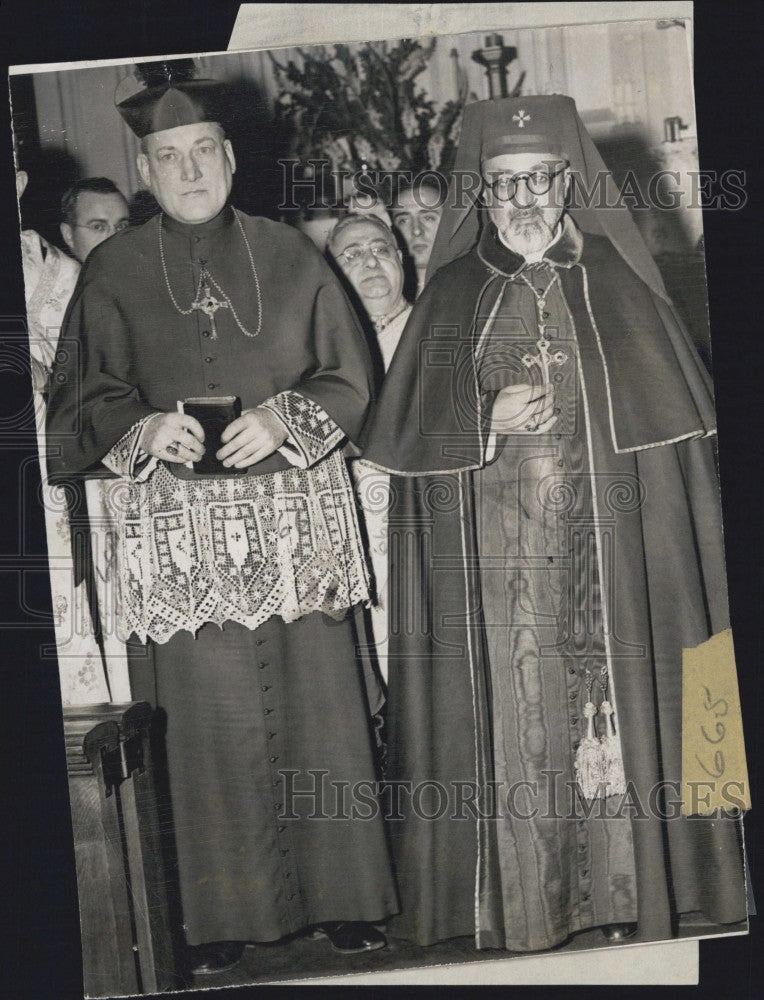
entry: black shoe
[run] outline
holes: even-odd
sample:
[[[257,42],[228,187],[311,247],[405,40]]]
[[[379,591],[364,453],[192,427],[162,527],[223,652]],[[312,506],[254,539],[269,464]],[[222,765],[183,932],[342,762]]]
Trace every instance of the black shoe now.
[[[233,969],[241,960],[245,946],[244,942],[236,941],[218,941],[187,948],[190,973],[195,976],[202,976],[218,974]]]
[[[632,937],[637,931],[638,927],[638,923],[623,923],[619,924],[611,924],[602,926],[601,930],[603,934],[608,941],[613,943],[620,942]]]
[[[320,925],[314,933],[313,937],[326,937],[330,940],[333,950],[343,954],[353,954],[377,950],[385,947],[387,943],[385,935],[372,924],[363,922],[331,922]]]

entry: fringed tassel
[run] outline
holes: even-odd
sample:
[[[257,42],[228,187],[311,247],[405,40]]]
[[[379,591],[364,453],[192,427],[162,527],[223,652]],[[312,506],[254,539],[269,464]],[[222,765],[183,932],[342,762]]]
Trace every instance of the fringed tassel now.
[[[600,708],[606,719],[606,732],[601,739],[603,774],[603,778],[607,786],[607,795],[617,795],[626,793],[626,783],[620,741],[615,731],[613,718],[614,714],[614,709],[608,701],[604,700],[601,704]]]
[[[595,734],[594,725],[594,719],[597,709],[590,699],[584,706],[584,714],[588,721],[586,736],[581,740],[575,755],[574,764],[579,784],[584,798],[593,799],[601,796],[605,779],[602,746]]]

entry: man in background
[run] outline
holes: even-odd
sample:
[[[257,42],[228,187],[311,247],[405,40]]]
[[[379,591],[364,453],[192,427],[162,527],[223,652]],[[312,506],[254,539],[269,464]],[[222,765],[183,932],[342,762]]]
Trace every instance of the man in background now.
[[[428,266],[442,211],[444,197],[437,182],[425,178],[419,182],[415,181],[402,185],[396,193],[390,209],[393,225],[401,236],[408,251],[416,273],[416,286],[415,293],[417,297],[423,289]]]
[[[327,251],[337,264],[361,300],[361,304],[373,327],[380,360],[385,372],[389,366],[411,309],[403,294],[404,276],[401,254],[390,226],[375,214],[352,213],[337,223],[327,242]]]
[[[113,182],[105,177],[90,177],[78,181],[67,190],[62,198],[60,231],[65,243],[78,262],[82,265],[92,250],[110,236],[126,228],[129,223],[129,214],[127,201]]]
[[[32,229],[24,229],[21,234],[22,261],[26,300],[32,386],[45,523],[54,628],[62,702],[66,706],[103,702],[111,699],[101,651],[95,635],[86,586],[74,571],[69,515],[65,494],[48,483],[45,423],[51,371],[56,355],[61,325],[79,274],[79,264]],[[17,197],[21,199],[29,179],[26,170],[16,169]],[[14,136],[14,151],[18,166],[20,153]]]
[[[389,367],[412,307],[403,296],[404,278],[402,255],[391,229],[378,215],[353,213],[338,222],[328,239],[327,250],[359,297],[361,305],[372,325],[375,337],[376,361],[385,373]],[[363,461],[353,463],[354,478],[368,537],[368,547],[373,569],[376,600],[370,611],[377,663],[383,679],[387,680],[387,646],[388,630],[386,600],[388,574],[387,537],[388,475],[364,466]]]
[[[82,506],[70,511],[74,535],[82,535],[83,543],[74,545],[74,551],[82,553],[80,562],[74,564],[74,579],[77,586],[84,584],[88,592],[99,641],[104,657],[112,701],[129,701],[129,687],[124,637],[120,637],[117,627],[116,542],[117,529],[115,507],[120,491],[119,480],[92,478],[84,482],[86,514]],[[89,177],[78,180],[62,196],[60,233],[75,260],[82,265],[93,250],[111,236],[127,227],[129,223],[129,213],[127,201],[111,179],[104,177]]]

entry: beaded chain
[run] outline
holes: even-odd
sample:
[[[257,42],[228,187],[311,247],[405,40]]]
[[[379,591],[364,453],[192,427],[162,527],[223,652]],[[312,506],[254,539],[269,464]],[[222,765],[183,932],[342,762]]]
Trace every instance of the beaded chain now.
[[[234,214],[246,248],[255,284],[258,308],[258,324],[255,332],[249,331],[241,321],[230,298],[215,279],[205,265],[200,270],[199,281],[195,298],[189,309],[182,309],[174,295],[170,284],[164,252],[162,229],[162,213],[160,213],[159,236],[159,252],[166,286],[173,305],[180,314],[186,316],[191,315],[195,309],[204,312],[211,319],[212,339],[217,339],[214,320],[214,314],[218,308],[229,308],[238,327],[245,336],[256,337],[261,332],[263,315],[260,283],[253,256],[252,250],[238,212],[234,208]],[[210,293],[210,284],[222,297],[222,301],[214,298]]]

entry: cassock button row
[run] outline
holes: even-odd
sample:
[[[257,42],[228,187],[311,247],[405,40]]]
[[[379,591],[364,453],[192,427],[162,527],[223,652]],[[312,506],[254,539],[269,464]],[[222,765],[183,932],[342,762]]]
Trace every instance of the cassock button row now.
[[[575,667],[570,666],[569,668],[568,666],[568,673],[572,675],[576,673],[576,671]]]
[[[267,739],[270,740],[278,734],[275,732],[269,732],[267,735]]]
[[[575,701],[578,696],[578,692],[574,692],[570,694],[569,699],[571,701]]]
[[[209,330],[205,330],[201,333],[203,337],[208,338],[211,336],[211,332]]]
[[[277,829],[278,833],[282,833],[285,832],[286,828],[285,826],[278,826]]]
[[[289,849],[281,849],[280,848],[279,853],[281,857],[285,857],[289,852]]]
[[[576,725],[579,721],[577,716],[575,717],[570,717],[570,721],[571,725]]]
[[[217,383],[208,383],[207,387],[210,391],[218,387],[220,385]]]
[[[544,311],[542,314],[542,318],[546,319],[550,317],[550,315],[551,315],[549,311]]]
[[[564,460],[558,460],[557,464],[559,468],[564,466]]]
[[[266,716],[272,713],[274,709],[270,708],[266,708],[265,710],[264,708],[264,715],[266,715]]]
[[[260,646],[261,645],[265,643],[267,641],[263,638],[257,638],[256,641],[256,645]]]
[[[562,382],[563,380],[563,376],[560,372],[554,374],[554,381],[558,383]]]
[[[274,808],[277,812],[278,811],[282,808],[282,803],[276,803],[274,804]]]
[[[271,756],[269,759],[271,763],[274,763],[278,761],[279,757],[274,755],[275,756]]]
[[[261,661],[259,664],[259,668],[262,669],[266,668],[269,664],[267,661]]]
[[[207,356],[204,360],[208,364],[213,362],[214,360],[215,362],[215,357],[211,356]]]
[[[265,685],[265,684],[261,686],[261,691],[263,692],[267,692],[272,687],[269,685]]]

